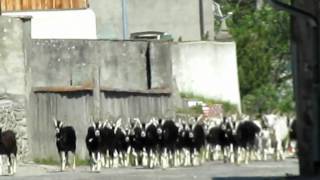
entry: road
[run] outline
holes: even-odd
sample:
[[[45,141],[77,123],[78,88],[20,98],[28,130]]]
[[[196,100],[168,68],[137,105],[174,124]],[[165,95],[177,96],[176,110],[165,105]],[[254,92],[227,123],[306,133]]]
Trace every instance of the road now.
[[[83,166],[79,167],[74,171],[69,169],[65,172],[59,172],[57,166],[53,166],[32,164],[27,164],[19,165],[15,176],[1,176],[0,179],[7,180],[7,179],[14,180],[59,180],[63,179],[72,180],[85,180],[89,179],[104,180],[150,180],[191,179],[203,180],[216,179],[224,179],[227,177],[247,177],[286,176],[287,174],[294,175],[298,175],[298,163],[297,159],[289,159],[279,162],[272,161],[260,162],[252,162],[247,165],[242,165],[226,164],[222,162],[209,162],[197,167],[173,168],[164,170],[160,169],[128,168],[108,169],[104,169],[99,173],[95,173],[89,172],[89,167]]]

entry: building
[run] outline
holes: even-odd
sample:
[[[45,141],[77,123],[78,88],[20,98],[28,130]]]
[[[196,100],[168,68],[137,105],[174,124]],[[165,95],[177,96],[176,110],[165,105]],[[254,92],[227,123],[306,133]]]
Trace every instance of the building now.
[[[213,39],[213,18],[210,1],[204,0],[173,0],[144,0],[143,4],[141,0],[112,0],[108,1],[100,0],[69,0],[33,1],[1,1],[2,13],[0,17],[0,61],[2,65],[0,69],[0,100],[4,110],[1,116],[9,117],[3,123],[10,128],[12,123],[20,123],[17,128],[21,153],[26,157],[28,152],[32,152],[29,157],[45,158],[49,156],[56,157],[53,137],[52,116],[75,126],[79,139],[84,139],[87,130],[82,127],[88,127],[91,115],[97,120],[137,117],[146,120],[153,116],[162,117],[174,117],[180,92],[191,92],[198,95],[228,101],[235,104],[240,108],[240,100],[236,53],[236,47],[234,42],[200,41],[204,39]],[[149,41],[139,41],[127,40],[129,33],[149,30],[162,31],[171,33],[175,40],[179,39],[183,42]],[[85,157],[87,153],[83,142],[79,142],[79,157]],[[5,112],[20,113],[12,117]]]
[[[83,38],[114,39],[120,40],[123,39],[129,39],[131,33],[145,31],[153,31],[155,30],[170,33],[176,40],[180,39],[184,41],[192,41],[204,39],[213,39],[213,21],[212,0],[163,0],[159,1],[155,0],[110,0],[106,1],[102,0],[49,0],[45,1],[35,0],[24,0],[20,1],[2,1],[2,8],[5,15],[27,15],[33,17],[32,26],[34,29],[32,33],[32,38],[46,38],[50,35],[53,38]],[[92,34],[96,29],[96,37]],[[48,32],[47,37],[42,32]],[[61,34],[65,31],[65,35]]]

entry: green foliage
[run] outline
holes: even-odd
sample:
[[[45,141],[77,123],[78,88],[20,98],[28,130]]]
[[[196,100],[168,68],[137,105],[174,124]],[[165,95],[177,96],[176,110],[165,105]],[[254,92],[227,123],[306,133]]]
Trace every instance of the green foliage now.
[[[233,16],[227,22],[230,31],[237,44],[238,69],[240,85],[240,89],[244,112],[249,113],[269,111],[276,110],[284,112],[293,111],[293,98],[292,87],[288,82],[292,77],[289,47],[289,15],[284,12],[275,10],[266,3],[261,10],[256,10],[256,0],[248,0],[244,1],[232,0],[217,0],[216,2],[220,3],[224,14],[230,11],[233,11]]]
[[[188,108],[177,109],[176,112],[182,114],[184,114],[192,116],[200,116],[198,115],[202,114],[202,107],[200,106],[196,106]]]
[[[182,98],[187,99],[189,99],[201,101],[210,106],[214,104],[222,104],[222,106],[224,110],[225,113],[230,114],[237,113],[238,111],[237,107],[236,105],[226,101],[215,99],[207,98],[203,96],[196,95],[192,93],[186,92],[184,92],[180,94]],[[200,106],[197,106],[186,109],[178,109],[177,113],[194,114],[201,114],[202,112],[202,107]]]
[[[54,160],[56,159],[52,157],[48,157],[48,158],[39,159],[39,158],[34,159],[34,161],[36,164],[51,165],[58,165],[56,166],[60,165],[60,161]],[[89,160],[80,159],[77,155],[76,157],[76,165],[78,166],[85,165],[89,165]],[[71,163],[71,159],[69,159],[70,164]]]
[[[44,159],[40,159],[38,158],[34,159],[34,162],[37,164],[52,165],[59,165],[59,161],[58,161],[51,157]]]

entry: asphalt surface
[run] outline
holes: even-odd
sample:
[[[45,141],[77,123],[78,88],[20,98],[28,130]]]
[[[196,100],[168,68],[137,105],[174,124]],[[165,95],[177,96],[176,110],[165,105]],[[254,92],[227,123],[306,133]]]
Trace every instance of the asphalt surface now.
[[[258,179],[258,177],[282,177],[298,175],[298,163],[297,159],[288,159],[284,161],[263,161],[252,162],[247,165],[236,165],[227,163],[227,164],[219,161],[213,162],[209,162],[197,167],[173,168],[163,170],[162,168],[150,169],[138,168],[132,167],[128,168],[104,169],[101,172],[97,173],[90,172],[88,166],[77,167],[74,171],[68,168],[66,172],[60,172],[58,166],[53,166],[33,164],[20,164],[17,168],[17,173],[13,176],[0,176],[0,180],[59,180],[63,179],[72,180],[85,180],[89,179],[102,180],[149,180],[192,179],[208,180],[211,179],[238,179],[242,177],[250,177],[254,179]]]

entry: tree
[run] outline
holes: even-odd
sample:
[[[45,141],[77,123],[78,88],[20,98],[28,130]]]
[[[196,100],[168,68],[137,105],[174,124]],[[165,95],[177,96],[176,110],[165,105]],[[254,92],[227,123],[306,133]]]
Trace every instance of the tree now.
[[[233,16],[227,22],[231,33],[237,44],[238,68],[240,85],[240,89],[244,110],[248,112],[267,111],[274,109],[282,111],[289,111],[292,103],[292,85],[290,84],[292,76],[289,52],[289,17],[286,13],[275,10],[267,4],[261,4],[261,0],[247,0],[243,1],[239,0],[217,0],[216,2],[220,3],[223,12],[233,11]]]

